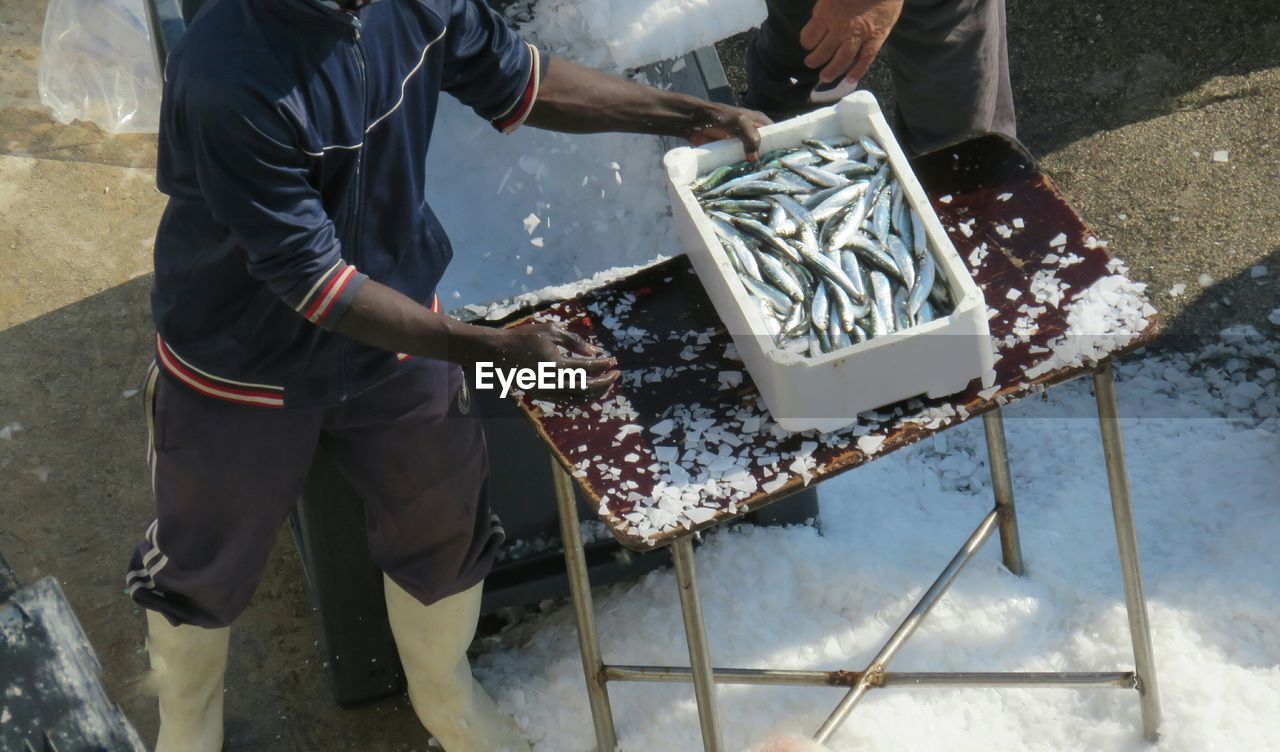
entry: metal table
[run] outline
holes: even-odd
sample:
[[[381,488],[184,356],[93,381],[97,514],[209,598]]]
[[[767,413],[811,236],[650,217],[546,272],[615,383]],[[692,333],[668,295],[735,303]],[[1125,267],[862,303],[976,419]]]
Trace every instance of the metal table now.
[[[683,256],[548,308],[513,325],[549,318],[597,341],[617,357],[625,378],[602,405],[566,408],[525,400],[521,406],[550,448],[582,659],[599,751],[615,750],[616,736],[607,685],[611,682],[682,682],[694,685],[704,749],[723,750],[717,720],[715,684],[843,686],[849,690],[813,738],[829,740],[868,691],[880,687],[1056,687],[1136,689],[1146,738],[1157,739],[1160,706],[1110,359],[1148,343],[1156,334],[1154,312],[1147,306],[1127,332],[1091,341],[1087,358],[1054,357],[1067,331],[1066,308],[1096,281],[1125,273],[1023,148],[1006,138],[986,136],[917,158],[912,164],[961,256],[967,259],[991,311],[990,328],[999,356],[992,388],[974,381],[966,391],[943,400],[914,400],[861,417],[858,427],[827,434],[773,434],[750,377],[733,357],[730,339]],[[721,668],[711,666],[694,565],[694,533],[747,513],[809,483],[817,483],[978,415],[983,417],[995,498],[993,507],[873,659],[863,670],[838,672]],[[1093,377],[1136,669],[1099,672],[891,672],[890,662],[984,543],[998,531],[1004,565],[1016,575],[1025,573],[1000,405],[1085,374]],[[602,660],[573,492],[575,480],[620,542],[636,551],[671,545],[690,658],[689,667],[613,665]],[[751,480],[706,485],[696,507],[675,516],[650,505],[662,463],[649,461],[661,441],[686,451],[713,429],[721,438],[731,432],[759,462],[750,469]]]

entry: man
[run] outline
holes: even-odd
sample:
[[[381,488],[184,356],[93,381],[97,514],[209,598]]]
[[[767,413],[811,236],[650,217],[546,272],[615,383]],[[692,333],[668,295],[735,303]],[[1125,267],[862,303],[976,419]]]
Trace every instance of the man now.
[[[897,109],[897,130],[909,154],[932,150],[976,134],[994,132],[1014,137],[1017,133],[1008,70],[1004,0],[767,0],[768,15],[747,55],[748,90],[743,103],[781,119],[836,100],[853,90],[883,45],[887,51]]]
[[[479,0],[210,0],[174,50],[166,68],[158,153],[158,185],[170,198],[156,238],[153,301],[157,355],[146,393],[156,516],[133,557],[127,579],[130,595],[147,610],[148,644],[162,716],[157,750],[219,750],[229,625],[243,611],[258,583],[280,524],[301,489],[316,447],[323,444],[364,501],[373,560],[384,570],[388,613],[418,717],[449,751],[528,750],[516,729],[472,678],[465,654],[476,624],[481,587],[503,535],[485,502],[487,461],[481,427],[466,413],[462,366],[490,360],[504,367],[536,367],[540,361],[588,371],[587,392],[599,394],[618,378],[616,363],[582,340],[554,326],[535,326],[518,333],[466,325],[439,313],[434,292],[453,250],[425,200],[427,151],[440,92],[452,94],[505,132],[525,123],[566,132],[620,130],[684,136],[695,141],[737,136],[754,153],[763,115],[632,84],[545,55],[523,41]]]

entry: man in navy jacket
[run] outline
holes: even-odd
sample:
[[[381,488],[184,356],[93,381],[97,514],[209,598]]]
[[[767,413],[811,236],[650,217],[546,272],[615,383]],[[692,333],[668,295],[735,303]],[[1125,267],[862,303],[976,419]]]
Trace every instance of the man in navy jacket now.
[[[754,154],[763,115],[623,81],[546,55],[523,41],[480,0],[209,0],[171,55],[165,73],[158,157],[158,185],[170,198],[157,234],[152,302],[158,340],[146,392],[156,515],[135,552],[127,576],[128,593],[148,611],[148,643],[162,712],[158,751],[221,748],[223,683],[230,623],[244,610],[260,578],[277,531],[302,486],[316,448],[323,444],[365,501],[370,551],[384,572],[389,616],[418,716],[449,750],[528,750],[515,727],[471,677],[465,653],[474,631],[481,588],[503,535],[485,500],[488,465],[480,426],[466,411],[461,366],[489,360],[503,367],[536,367],[540,362],[587,370],[586,394],[601,394],[619,377],[615,363],[586,342],[550,324],[514,332],[468,325],[441,314],[435,293],[453,250],[425,199],[426,185],[426,157],[441,91],[454,96],[506,133],[524,124],[568,132],[616,130],[682,136],[696,142],[735,136]]]

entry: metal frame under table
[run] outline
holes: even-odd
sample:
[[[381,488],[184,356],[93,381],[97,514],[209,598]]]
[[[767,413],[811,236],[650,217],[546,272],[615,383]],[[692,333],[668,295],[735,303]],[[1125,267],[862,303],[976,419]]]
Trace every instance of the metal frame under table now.
[[[622,426],[651,427],[671,412],[671,404],[698,404],[728,422],[759,397],[747,374],[735,389],[716,383],[715,374],[742,367],[723,346],[730,341],[684,257],[677,258],[541,311],[515,325],[549,317],[594,338],[617,357],[625,375],[661,369],[663,379],[624,379],[611,398],[616,409],[581,408],[565,411],[527,400],[521,405],[551,450],[558,508],[582,658],[598,751],[612,751],[618,745],[607,685],[611,682],[681,682],[694,686],[704,750],[722,751],[716,704],[716,683],[848,687],[846,694],[812,738],[828,741],[870,690],[883,687],[1022,687],[1121,688],[1137,690],[1144,737],[1156,740],[1161,714],[1111,360],[1152,340],[1157,326],[1153,316],[1128,335],[1096,341],[1090,362],[1058,363],[1046,360],[1067,331],[1065,308],[1090,284],[1124,272],[1019,143],[987,135],[914,159],[913,166],[959,253],[967,260],[992,312],[991,335],[997,346],[996,389],[975,382],[967,391],[942,400],[914,400],[876,414],[879,425],[819,436],[799,434],[768,445],[784,453],[809,440],[814,466],[810,480],[817,483],[978,415],[983,417],[995,503],[872,660],[860,672],[718,668],[711,663],[694,562],[694,534],[777,500],[806,483],[783,470],[759,470],[771,490],[705,501],[711,517],[642,537],[636,531],[637,498],[652,489],[655,479],[628,455],[652,451],[652,436]],[[1135,666],[1134,670],[1079,672],[892,672],[889,664],[981,547],[998,532],[1004,565],[1017,576],[1025,573],[1000,405],[1091,372],[1094,384]],[[620,543],[637,550],[671,545],[690,661],[689,667],[606,664],[602,658],[573,489],[575,478]],[[1034,302],[1030,281],[1046,269],[1067,286],[1056,306]],[[637,339],[636,331],[679,333],[704,331],[696,358],[689,358],[688,341],[679,336]],[[1028,328],[1026,305],[1046,308]]]

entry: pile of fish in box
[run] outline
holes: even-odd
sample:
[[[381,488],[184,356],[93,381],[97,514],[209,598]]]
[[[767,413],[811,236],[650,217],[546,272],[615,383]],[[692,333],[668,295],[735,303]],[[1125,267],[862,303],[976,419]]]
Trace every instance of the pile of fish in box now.
[[[815,356],[933,320],[950,312],[950,298],[931,253],[921,217],[909,206],[882,147],[871,135],[860,138],[805,139],[800,146],[774,149],[755,161],[741,161],[715,168],[689,186],[708,217],[731,264],[755,302],[778,347]]]
[[[984,297],[947,235],[871,94],[857,91],[835,105],[760,129],[762,158],[748,163],[739,142],[728,140],[702,146],[673,148],[664,158],[674,218],[689,259],[773,418],[787,431],[834,430],[857,422],[858,414],[917,396],[942,397],[963,390],[973,378],[991,376],[993,359]]]

